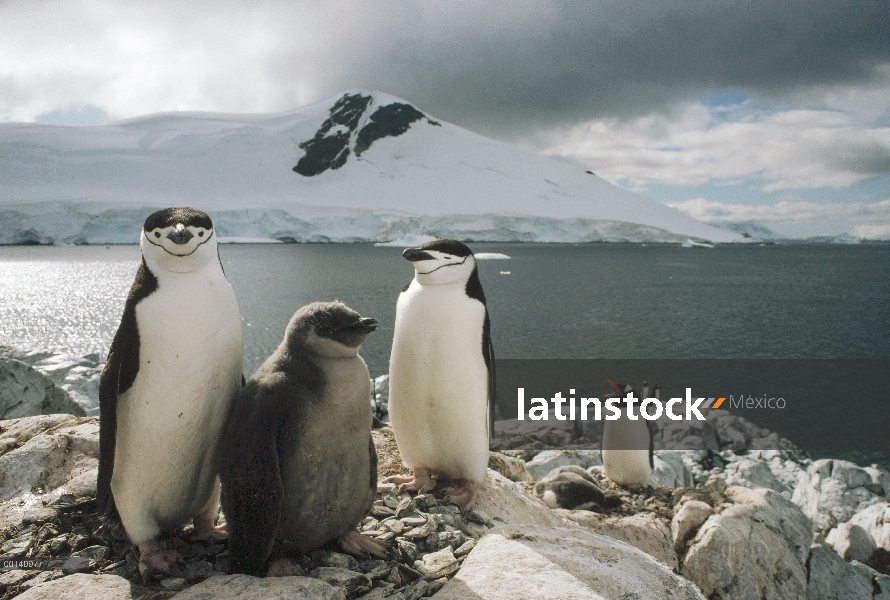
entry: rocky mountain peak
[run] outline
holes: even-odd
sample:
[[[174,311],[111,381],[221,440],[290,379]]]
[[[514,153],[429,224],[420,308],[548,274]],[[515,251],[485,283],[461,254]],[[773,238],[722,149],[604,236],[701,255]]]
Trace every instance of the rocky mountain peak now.
[[[402,102],[394,102],[380,106],[373,96],[358,92],[344,94],[329,110],[329,117],[325,120],[312,138],[299,144],[305,153],[293,170],[300,175],[307,177],[318,175],[329,169],[337,170],[346,163],[351,152],[358,158],[376,141],[386,137],[396,137],[406,132],[414,122],[424,119],[431,125],[440,126],[413,106]]]

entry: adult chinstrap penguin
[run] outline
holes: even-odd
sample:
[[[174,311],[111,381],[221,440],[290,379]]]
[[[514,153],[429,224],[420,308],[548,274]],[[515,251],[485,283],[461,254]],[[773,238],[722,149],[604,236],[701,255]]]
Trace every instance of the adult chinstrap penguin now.
[[[412,471],[412,477],[397,479],[418,492],[434,489],[433,475],[459,481],[459,485],[445,490],[456,505],[469,509],[475,501],[477,483],[485,478],[488,463],[490,427],[493,423],[494,359],[490,336],[490,321],[474,255],[466,245],[456,240],[438,239],[417,248],[406,249],[402,255],[414,265],[415,277],[398,298],[390,371],[389,411],[391,424],[402,460]]]
[[[363,317],[340,302],[310,304],[297,311],[288,324],[282,343],[249,380],[240,394],[226,428],[220,456],[223,508],[227,520],[233,571],[257,575],[263,574],[271,555],[274,559],[267,572],[271,575],[298,574],[279,546],[272,555],[276,540],[305,552],[336,539],[347,553],[384,555],[383,545],[353,530],[369,512],[376,496],[377,457],[371,434],[370,379],[366,364],[358,354],[361,343],[378,327],[377,320]]]
[[[175,552],[166,549],[157,537],[162,533],[178,530],[192,521],[196,536],[220,538],[226,534],[214,527],[219,507],[219,484],[215,462],[219,438],[242,380],[242,337],[240,316],[235,295],[223,272],[212,222],[207,214],[191,208],[169,208],[151,214],[145,221],[140,240],[142,258],[100,380],[100,456],[97,499],[106,512],[117,512],[130,540],[140,549],[140,571],[145,578],[154,571],[169,572],[183,559]]]
[[[601,455],[606,476],[617,485],[632,487],[646,485],[654,469],[654,424],[640,415],[638,403],[636,412],[637,420],[630,419],[624,405],[620,418],[616,420],[605,420],[601,441]],[[629,394],[634,395],[636,390],[631,386],[609,380],[612,390],[605,398],[627,398]]]

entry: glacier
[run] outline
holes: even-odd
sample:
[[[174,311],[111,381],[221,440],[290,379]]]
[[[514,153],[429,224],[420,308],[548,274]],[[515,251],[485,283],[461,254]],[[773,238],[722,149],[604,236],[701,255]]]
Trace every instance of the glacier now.
[[[741,234],[704,224],[668,206],[610,184],[582,167],[543,157],[479,135],[427,115],[399,98],[377,91],[351,90],[337,97],[279,114],[164,113],[98,126],[65,126],[17,123],[0,123],[0,244],[135,244],[144,218],[159,207],[185,205],[204,210],[213,217],[219,237],[232,242],[269,241],[292,242],[395,242],[411,236],[448,237],[477,242],[685,242],[745,242]]]

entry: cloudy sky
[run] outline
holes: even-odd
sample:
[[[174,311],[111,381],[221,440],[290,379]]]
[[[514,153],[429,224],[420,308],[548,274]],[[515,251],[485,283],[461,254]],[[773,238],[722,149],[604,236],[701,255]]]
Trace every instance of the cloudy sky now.
[[[551,2],[503,1],[441,2],[390,0],[229,2],[225,0],[178,2],[0,0],[0,121],[92,124],[161,111],[278,112],[356,88],[379,89],[404,98],[433,116],[549,156],[584,165],[609,181],[677,207],[706,222],[754,221],[785,235],[849,234],[890,240],[890,5],[887,0],[611,1]]]

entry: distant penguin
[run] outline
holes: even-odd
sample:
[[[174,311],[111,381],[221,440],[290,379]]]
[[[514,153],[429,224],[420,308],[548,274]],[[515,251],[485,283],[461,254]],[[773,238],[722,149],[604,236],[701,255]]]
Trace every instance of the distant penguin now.
[[[622,503],[620,497],[605,494],[599,487],[595,478],[588,472],[579,466],[573,465],[567,465],[553,470],[534,485],[534,494],[548,506],[552,508],[600,510],[616,507]]]
[[[459,485],[445,490],[454,504],[468,509],[475,503],[477,483],[485,478],[488,464],[490,427],[493,423],[494,360],[490,337],[490,321],[474,255],[464,243],[450,239],[437,239],[417,248],[406,249],[402,255],[414,264],[415,276],[399,295],[390,365],[389,411],[391,424],[403,462],[413,471],[413,476],[396,480],[407,484],[411,490],[428,491],[436,486],[430,476],[441,476],[460,481]]]
[[[603,464],[606,475],[613,482],[621,486],[640,486],[646,484],[654,469],[654,453],[653,430],[651,421],[644,419],[639,413],[640,404],[636,403],[637,420],[631,420],[626,413],[626,407],[622,404],[622,414],[619,420],[604,420],[601,450]],[[605,398],[624,398],[635,390],[629,385],[619,384],[609,380],[614,391]]]
[[[361,344],[379,326],[376,320],[363,317],[340,302],[308,304],[297,311],[288,324],[282,343],[249,380],[240,394],[226,428],[220,455],[223,509],[227,519],[233,571],[257,575],[263,574],[276,540],[292,542],[302,551],[312,550],[336,538],[346,552],[384,554],[381,544],[354,531],[355,526],[368,514],[376,496],[377,457],[371,434],[372,416],[369,408],[370,378],[366,364],[358,353]],[[285,557],[274,557],[269,575],[285,575],[299,573]]]
[[[189,208],[167,208],[147,217],[140,238],[142,261],[124,308],[121,324],[115,336],[100,381],[100,454],[97,497],[104,510],[117,510],[127,534],[140,551],[139,570],[146,577],[156,571],[170,573],[183,559],[175,552],[167,550],[157,537],[163,532],[176,531],[192,520],[197,536],[221,538],[226,534],[214,528],[219,506],[219,485],[215,461],[219,438],[242,380],[242,341],[241,322],[236,297],[222,269],[212,220],[205,213]]]

